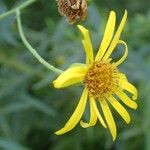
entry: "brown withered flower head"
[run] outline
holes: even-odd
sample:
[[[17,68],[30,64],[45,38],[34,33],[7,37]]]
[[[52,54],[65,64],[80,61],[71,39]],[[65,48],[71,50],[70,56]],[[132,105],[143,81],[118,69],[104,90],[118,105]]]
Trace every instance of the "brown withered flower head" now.
[[[83,20],[86,18],[87,14],[87,1],[85,0],[57,0],[58,9],[59,13],[61,16],[65,16],[67,19],[68,23],[72,24],[76,22],[78,19]]]

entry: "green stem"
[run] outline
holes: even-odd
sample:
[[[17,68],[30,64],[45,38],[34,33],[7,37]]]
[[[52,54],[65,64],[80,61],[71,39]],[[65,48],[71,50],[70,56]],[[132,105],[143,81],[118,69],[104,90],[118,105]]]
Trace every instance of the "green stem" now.
[[[0,19],[2,19],[16,12],[16,10],[20,10],[30,5],[36,1],[37,0],[27,0],[27,1],[23,3],[17,7],[13,9],[11,9],[11,10],[4,13],[0,15]]]
[[[61,74],[63,71],[55,67],[44,60],[36,51],[29,43],[26,38],[23,32],[21,21],[20,15],[20,11],[18,10],[16,10],[17,20],[18,30],[21,38],[24,44],[33,55],[40,63],[52,71],[58,74]]]

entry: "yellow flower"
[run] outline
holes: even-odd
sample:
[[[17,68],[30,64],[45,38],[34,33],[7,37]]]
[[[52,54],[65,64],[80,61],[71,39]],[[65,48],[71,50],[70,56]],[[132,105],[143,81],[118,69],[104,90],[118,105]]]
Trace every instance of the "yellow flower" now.
[[[117,131],[115,122],[112,114],[108,105],[112,105],[115,110],[119,113],[126,123],[130,123],[130,116],[126,109],[122,106],[122,102],[132,109],[137,109],[137,104],[133,100],[137,100],[137,91],[135,87],[130,83],[128,81],[125,74],[121,73],[117,68],[126,58],[128,54],[128,48],[126,43],[122,40],[120,40],[120,36],[127,18],[127,11],[125,11],[124,15],[118,28],[115,34],[114,32],[116,21],[116,15],[114,11],[111,11],[108,20],[102,41],[99,50],[94,60],[93,53],[93,48],[89,34],[89,31],[81,25],[78,25],[79,30],[80,30],[84,37],[82,41],[85,50],[86,56],[86,64],[73,64],[65,71],[53,82],[55,88],[61,88],[69,86],[78,83],[83,83],[84,89],[79,102],[74,112],[69,120],[62,129],[59,130],[54,134],[61,135],[73,129],[78,123],[80,120],[80,125],[84,128],[94,126],[97,122],[98,119],[104,128],[108,128],[114,140],[116,139]],[[125,48],[124,55],[116,62],[112,62],[111,55],[115,48],[119,44],[123,45]],[[86,105],[89,100],[90,106],[90,118],[89,123],[82,121],[81,118],[85,110]],[[103,113],[103,117],[100,113],[97,106],[99,102]],[[127,92],[133,95],[131,99],[127,94]]]

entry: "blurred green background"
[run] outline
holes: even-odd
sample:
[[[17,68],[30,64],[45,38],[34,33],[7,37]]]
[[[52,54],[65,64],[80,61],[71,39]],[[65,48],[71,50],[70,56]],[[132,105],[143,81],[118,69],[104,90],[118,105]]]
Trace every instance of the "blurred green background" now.
[[[136,85],[139,92],[139,96],[137,101],[138,105],[137,112],[126,107],[130,113],[132,118],[130,125],[125,124],[117,113],[113,113],[117,124],[118,130],[117,140],[113,143],[110,133],[98,123],[96,126],[88,129],[82,129],[79,125],[69,133],[62,136],[57,136],[53,133],[64,125],[75,108],[81,95],[82,87],[76,86],[58,90],[53,87],[52,82],[58,75],[48,70],[37,61],[22,43],[18,34],[15,14],[0,20],[0,150],[104,150],[150,150],[150,62],[150,0],[93,0],[89,5],[89,11],[87,20],[79,23],[90,29],[92,40],[95,50],[97,50],[104,31],[104,27],[106,23],[110,10],[115,10],[118,16],[117,21],[119,22],[126,8],[128,11],[128,19],[122,37],[128,44],[129,50],[129,55],[125,63],[118,68],[127,74],[129,81]],[[59,16],[55,0],[40,0],[28,7],[22,10],[22,18],[23,28],[26,36],[32,45],[44,59],[61,69],[65,69],[71,64],[75,62],[84,62],[85,56],[81,42],[81,35],[75,25],[68,25],[65,19]],[[0,0],[0,14],[9,10],[24,2],[24,0]],[[88,110],[84,117],[88,119]],[[119,55],[117,50],[114,55]]]

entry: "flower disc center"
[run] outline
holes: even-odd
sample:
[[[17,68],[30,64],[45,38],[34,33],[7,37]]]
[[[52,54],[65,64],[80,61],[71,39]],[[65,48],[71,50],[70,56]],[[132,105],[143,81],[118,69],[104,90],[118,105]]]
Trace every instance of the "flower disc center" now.
[[[84,82],[85,87],[87,88],[91,96],[95,97],[96,98],[103,98],[109,94],[112,94],[113,90],[116,88],[116,84],[118,77],[117,79],[118,70],[114,64],[110,63],[110,60],[105,61],[95,62],[89,69],[85,77]]]

